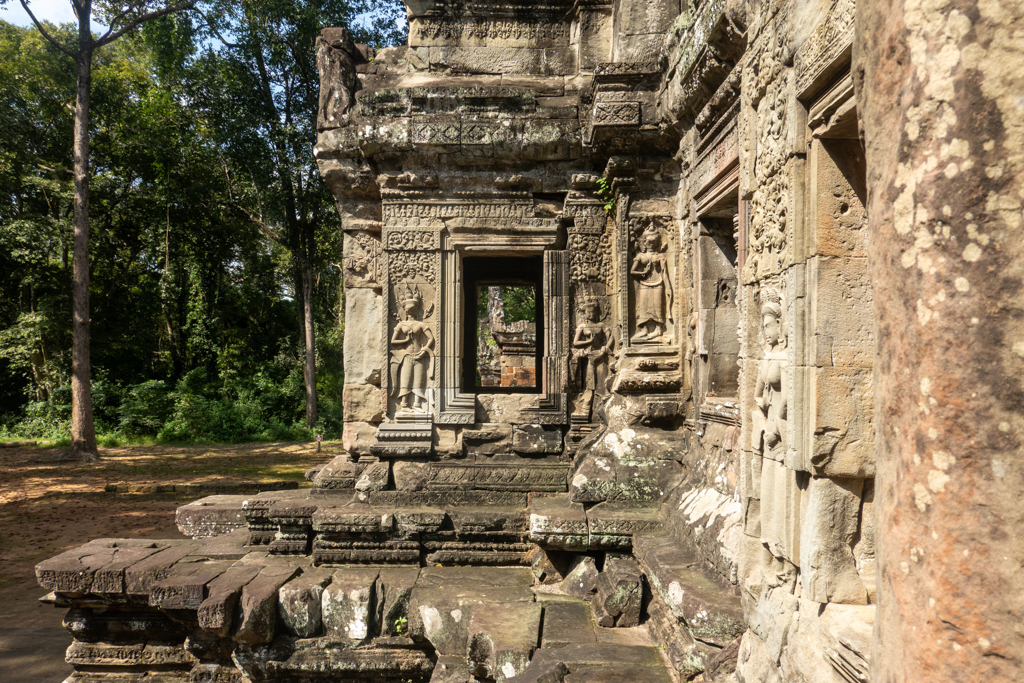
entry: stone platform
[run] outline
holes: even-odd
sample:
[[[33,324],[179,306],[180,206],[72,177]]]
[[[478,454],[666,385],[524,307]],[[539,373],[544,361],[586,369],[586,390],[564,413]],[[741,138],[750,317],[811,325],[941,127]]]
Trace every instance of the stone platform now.
[[[615,633],[636,630],[596,628],[587,601],[535,591],[536,576],[527,567],[316,566],[310,556],[274,556],[261,547],[247,546],[244,529],[222,537],[200,541],[144,541],[103,538],[44,562],[36,569],[41,584],[52,591],[47,600],[70,609],[65,623],[75,638],[67,654],[76,671],[69,681],[306,681],[329,680],[401,681],[608,680],[673,681],[660,649],[651,644],[614,644],[631,639]],[[542,678],[543,671],[562,670],[559,678]]]
[[[531,494],[503,491],[339,492],[313,489],[203,498],[178,509],[177,524],[192,540],[100,539],[37,565],[38,582],[51,592],[44,600],[69,610],[65,623],[74,638],[66,656],[75,669],[72,682],[147,681],[440,681],[677,681],[720,652],[734,628],[697,640],[685,630],[710,614],[715,624],[733,624],[740,605],[734,591],[722,590],[716,599],[675,608],[669,603],[679,590],[698,595],[695,568],[665,593],[664,567],[675,567],[671,558],[652,563],[649,538],[665,537],[656,509],[573,504],[567,494]],[[689,668],[681,667],[660,637],[680,638],[692,645]],[[644,550],[636,562],[629,549]]]

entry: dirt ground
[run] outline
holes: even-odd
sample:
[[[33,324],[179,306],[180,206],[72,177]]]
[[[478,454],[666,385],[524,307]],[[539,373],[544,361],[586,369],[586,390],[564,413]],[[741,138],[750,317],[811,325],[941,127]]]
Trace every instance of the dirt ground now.
[[[35,583],[34,566],[40,561],[95,538],[118,537],[181,538],[174,524],[174,510],[195,497],[168,494],[117,494],[104,492],[107,484],[193,484],[260,483],[301,480],[309,467],[332,459],[341,444],[327,443],[319,456],[312,444],[261,444],[190,446],[138,446],[103,449],[99,463],[55,463],[53,449],[29,448],[0,448],[0,680],[4,683],[60,683],[72,670],[63,660],[71,635],[60,625],[65,611],[37,602],[46,592]]]

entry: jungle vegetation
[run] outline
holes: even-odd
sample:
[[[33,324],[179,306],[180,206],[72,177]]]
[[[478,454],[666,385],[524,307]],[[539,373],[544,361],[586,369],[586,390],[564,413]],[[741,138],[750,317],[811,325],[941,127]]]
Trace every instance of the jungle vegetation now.
[[[404,13],[400,2],[269,0],[212,2],[150,19],[92,54],[88,276],[92,409],[100,445],[134,440],[195,441],[299,440],[318,432],[336,438],[341,428],[342,338],[341,236],[332,197],[320,179],[312,154],[318,96],[314,40],[324,26],[348,26],[357,41],[379,48],[404,42],[404,29],[394,20]],[[0,22],[0,309],[0,438],[70,439],[74,209],[73,149],[77,63],[38,30]],[[62,45],[76,45],[79,27],[44,25],[47,33]]]

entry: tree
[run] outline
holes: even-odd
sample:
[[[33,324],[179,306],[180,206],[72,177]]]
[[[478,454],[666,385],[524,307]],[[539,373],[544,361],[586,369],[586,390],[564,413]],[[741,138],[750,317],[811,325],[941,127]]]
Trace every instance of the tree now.
[[[322,0],[248,0],[217,5],[205,17],[212,34],[234,51],[233,60],[217,78],[219,87],[210,89],[211,109],[215,116],[228,117],[237,112],[257,115],[237,125],[223,121],[219,128],[230,132],[229,155],[251,152],[251,146],[240,143],[257,125],[267,146],[260,155],[266,165],[255,166],[251,156],[233,156],[233,168],[239,180],[246,179],[250,192],[236,207],[273,241],[287,248],[295,264],[294,292],[301,309],[300,327],[304,344],[307,426],[312,429],[318,421],[315,327],[315,283],[318,271],[328,268],[317,249],[324,233],[335,226],[332,197],[320,180],[311,151],[316,135],[319,88],[313,45],[318,33],[327,26],[352,26],[355,15],[364,15],[368,21],[353,31],[357,39],[383,46],[400,40],[403,32],[395,21],[402,11],[401,3],[390,0],[372,5],[368,1]]]
[[[36,18],[29,5],[29,0],[19,0],[41,35],[76,64],[76,87],[74,111],[73,169],[74,179],[74,223],[72,293],[72,362],[71,385],[72,407],[72,443],[67,455],[71,459],[94,459],[98,456],[92,401],[90,342],[89,265],[89,185],[90,177],[89,154],[89,123],[93,57],[96,50],[115,41],[146,22],[194,6],[197,0],[186,0],[175,3],[160,0],[102,1],[97,3],[101,18],[108,20],[109,28],[99,39],[92,34],[93,0],[70,0],[78,20],[77,44],[71,45],[57,39],[47,27]]]

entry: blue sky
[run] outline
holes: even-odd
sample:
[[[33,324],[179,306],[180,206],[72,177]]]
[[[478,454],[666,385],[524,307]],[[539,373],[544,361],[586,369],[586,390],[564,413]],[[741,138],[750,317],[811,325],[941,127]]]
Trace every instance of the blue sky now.
[[[76,22],[76,18],[69,0],[32,0],[29,4],[37,18],[59,24],[63,23]],[[21,26],[31,26],[31,20],[20,4],[19,0],[8,0],[7,4],[0,9],[0,19]]]

